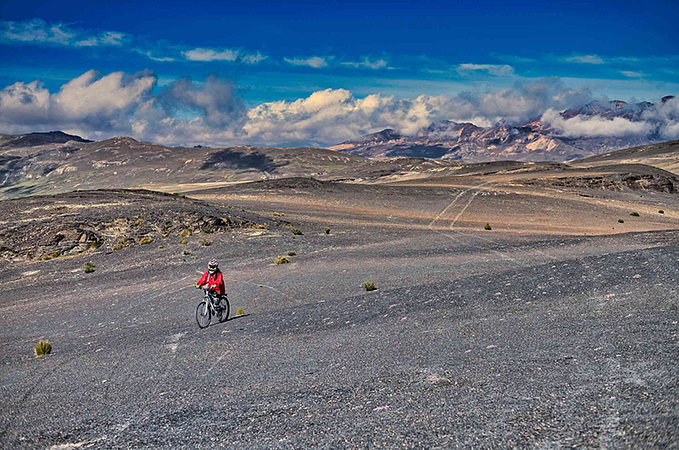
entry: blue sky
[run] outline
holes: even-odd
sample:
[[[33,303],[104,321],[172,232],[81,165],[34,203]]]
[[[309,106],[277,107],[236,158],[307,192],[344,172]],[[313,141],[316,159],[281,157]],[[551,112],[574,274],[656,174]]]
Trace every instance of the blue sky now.
[[[673,2],[497,2],[403,1],[245,2],[167,2],[125,1],[93,6],[92,2],[25,2],[6,0],[0,6],[0,118],[0,132],[15,132],[34,128],[65,127],[96,138],[123,132],[170,143],[206,142],[210,143],[329,144],[331,139],[340,139],[389,125],[389,114],[393,115],[393,127],[411,131],[408,121],[418,124],[447,117],[486,123],[508,113],[518,122],[552,107],[572,106],[561,98],[644,100],[653,101],[679,90],[679,39],[672,23],[679,17],[679,7]],[[463,99],[474,105],[487,95],[532,102],[530,86],[541,86],[548,82],[553,103],[541,101],[519,114],[511,108],[466,108],[451,112]],[[337,133],[300,130],[300,107],[308,123],[321,96],[323,116],[339,113]],[[114,108],[103,104],[84,115],[65,103],[85,95],[97,95],[99,99],[131,97]],[[163,135],[159,122],[185,126],[192,118],[211,128],[231,128],[229,133],[188,132]],[[443,110],[424,118],[412,108],[437,108],[435,99],[417,105],[422,95],[457,100]],[[272,119],[297,121],[285,134],[275,134]],[[380,95],[379,119],[362,104],[366,98]],[[59,96],[73,80],[87,81],[88,89]],[[314,121],[316,127],[334,126],[332,121]],[[345,118],[347,107],[360,117]],[[33,110],[26,109],[30,97]]]

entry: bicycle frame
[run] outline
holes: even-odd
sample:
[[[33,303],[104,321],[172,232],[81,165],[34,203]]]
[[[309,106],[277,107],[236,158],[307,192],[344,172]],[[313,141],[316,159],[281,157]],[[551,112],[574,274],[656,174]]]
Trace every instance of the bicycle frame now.
[[[216,315],[217,313],[214,303],[215,298],[215,294],[210,290],[206,288],[203,288],[204,294],[204,299],[209,308],[211,309],[212,315]]]

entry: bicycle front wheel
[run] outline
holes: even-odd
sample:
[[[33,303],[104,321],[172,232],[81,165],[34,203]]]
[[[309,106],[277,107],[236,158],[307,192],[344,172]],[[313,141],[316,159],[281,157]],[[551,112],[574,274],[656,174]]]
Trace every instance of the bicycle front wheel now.
[[[207,302],[203,301],[204,302],[199,303],[196,309],[196,321],[199,328],[205,328],[210,325],[211,319],[211,312]]]

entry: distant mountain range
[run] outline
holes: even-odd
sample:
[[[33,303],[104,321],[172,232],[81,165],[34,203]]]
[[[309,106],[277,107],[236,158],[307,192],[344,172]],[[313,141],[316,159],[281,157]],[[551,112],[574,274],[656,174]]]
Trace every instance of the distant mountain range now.
[[[566,137],[551,125],[536,119],[519,126],[513,126],[502,120],[493,126],[486,128],[467,123],[448,121],[433,124],[420,130],[413,136],[402,135],[391,128],[330,147],[331,150],[367,157],[422,157],[477,162],[500,160],[541,161],[566,161],[595,155],[614,150],[664,141],[657,129],[645,134],[634,134],[618,137]],[[558,115],[565,121],[579,117],[584,120],[595,118],[611,120],[618,118],[641,123],[644,112],[655,108],[654,103],[644,102],[633,104],[615,100],[608,102],[595,101],[577,109],[568,109]],[[662,99],[663,103],[674,97],[668,96]]]

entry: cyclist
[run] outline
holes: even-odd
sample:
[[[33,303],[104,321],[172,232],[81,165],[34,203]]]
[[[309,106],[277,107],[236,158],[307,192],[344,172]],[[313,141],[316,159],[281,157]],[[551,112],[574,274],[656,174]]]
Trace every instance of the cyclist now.
[[[216,300],[215,305],[219,307],[222,298],[225,294],[225,287],[222,274],[219,268],[219,262],[215,259],[211,259],[208,264],[208,269],[202,276],[196,285],[196,289],[200,289],[206,284],[208,289],[214,291],[216,295]]]

